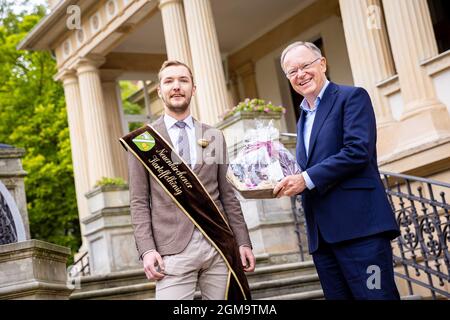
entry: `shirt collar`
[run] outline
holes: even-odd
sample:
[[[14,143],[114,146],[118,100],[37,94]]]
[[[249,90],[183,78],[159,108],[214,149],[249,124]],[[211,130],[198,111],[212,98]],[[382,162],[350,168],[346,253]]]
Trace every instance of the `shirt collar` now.
[[[324,84],[315,101],[315,105],[311,110],[305,97],[300,104],[300,108],[304,110],[306,112],[314,112],[322,99],[324,93],[330,82],[328,79],[326,79]]]
[[[166,114],[164,116],[164,121],[167,129],[169,129],[173,127],[178,120]],[[188,117],[181,121],[185,122],[188,128],[193,128],[194,126],[193,119],[192,115],[188,115]]]

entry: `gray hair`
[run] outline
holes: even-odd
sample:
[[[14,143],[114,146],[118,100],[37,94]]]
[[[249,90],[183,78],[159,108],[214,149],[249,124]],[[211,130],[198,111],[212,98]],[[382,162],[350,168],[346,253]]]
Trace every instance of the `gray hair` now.
[[[318,58],[322,57],[322,53],[320,49],[313,43],[309,42],[298,41],[291,44],[283,50],[282,54],[281,55],[280,62],[282,70],[284,70],[284,66],[283,65],[286,54],[293,49],[297,47],[303,46],[311,50]]]

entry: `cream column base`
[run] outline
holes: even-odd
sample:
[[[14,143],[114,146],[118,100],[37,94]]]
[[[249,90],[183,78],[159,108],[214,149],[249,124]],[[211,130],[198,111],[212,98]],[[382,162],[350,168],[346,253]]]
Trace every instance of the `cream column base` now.
[[[248,226],[250,236],[253,247],[253,251],[255,255],[267,255],[271,257],[272,263],[288,263],[300,261],[300,254],[291,205],[291,198],[284,197],[279,199],[259,200],[246,200],[241,202],[243,214]],[[308,258],[308,248],[306,234],[301,234],[303,246],[303,255]]]
[[[434,104],[430,104],[427,101],[427,106],[404,114],[401,120],[401,123],[396,131],[398,142],[395,152],[400,153],[404,152],[409,149],[413,149],[422,145],[443,140],[450,137],[450,119],[447,108],[436,100]]]
[[[90,213],[89,217],[82,220],[86,227],[86,234],[89,250],[89,259],[91,275],[109,274],[113,272],[130,270],[142,268],[142,262],[138,259],[131,221],[129,202],[129,192],[128,187],[108,186],[102,186],[91,190],[86,196],[88,200]]]
[[[398,142],[398,138],[397,134],[398,130],[398,123],[393,121],[389,121],[391,122],[384,123],[378,126],[377,127],[377,151],[378,157],[392,154],[395,150],[397,146]]]
[[[69,283],[67,279],[66,263],[70,253],[69,248],[34,239],[25,241],[2,245],[0,247],[0,300],[67,300],[70,294],[73,290],[73,284]]]

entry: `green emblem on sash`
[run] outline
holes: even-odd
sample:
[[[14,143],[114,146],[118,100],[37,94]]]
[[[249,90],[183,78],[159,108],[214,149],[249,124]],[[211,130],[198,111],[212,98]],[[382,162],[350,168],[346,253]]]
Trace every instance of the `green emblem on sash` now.
[[[144,132],[144,133],[138,136],[132,140],[137,146],[140,150],[145,152],[150,150],[154,147],[155,143],[155,141],[153,137],[147,132]]]

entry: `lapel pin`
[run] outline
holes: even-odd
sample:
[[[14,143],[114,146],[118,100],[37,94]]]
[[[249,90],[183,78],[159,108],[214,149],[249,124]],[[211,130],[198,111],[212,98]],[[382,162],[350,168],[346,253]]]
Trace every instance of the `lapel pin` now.
[[[198,145],[199,145],[203,148],[206,148],[208,146],[210,142],[208,140],[204,139],[200,139],[197,141]]]

